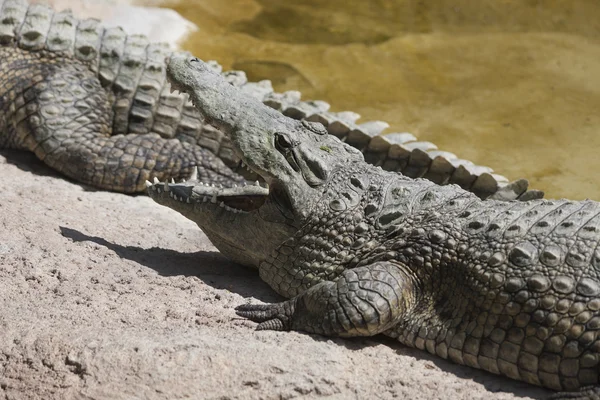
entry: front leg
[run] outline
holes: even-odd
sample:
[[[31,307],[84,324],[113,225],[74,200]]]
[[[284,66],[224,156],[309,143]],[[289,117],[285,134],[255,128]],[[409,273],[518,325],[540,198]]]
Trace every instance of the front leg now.
[[[403,319],[412,309],[416,301],[416,285],[414,279],[406,273],[407,269],[397,262],[377,262],[366,266],[347,270],[335,281],[322,282],[288,301],[272,304],[245,304],[236,308],[237,314],[259,323],[257,330],[298,330],[330,336],[350,337],[355,336],[371,336],[387,330]]]

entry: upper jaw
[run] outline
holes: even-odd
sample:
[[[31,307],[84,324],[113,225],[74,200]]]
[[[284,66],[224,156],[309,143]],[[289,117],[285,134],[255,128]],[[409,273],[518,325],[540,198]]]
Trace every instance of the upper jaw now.
[[[167,67],[167,78],[171,84],[172,89],[182,91],[188,94],[191,101],[201,113],[207,122],[223,132],[232,142],[232,149],[244,165],[259,176],[272,187],[271,197],[283,208],[293,210],[293,187],[297,178],[297,174],[271,144],[264,143],[265,133],[280,129],[283,131],[295,128],[296,122],[263,104],[255,98],[240,91],[224,81],[223,77],[207,63],[190,61],[191,57],[179,54],[171,57]],[[212,201],[213,193],[206,193],[207,188],[202,188],[197,197],[193,192],[183,198],[203,202],[205,197]],[[269,190],[263,194],[269,196]],[[196,185],[196,193],[200,186]]]
[[[279,112],[263,104],[259,99],[244,92],[227,81],[212,65],[193,58],[189,55],[181,53],[175,53],[168,60],[166,75],[172,89],[186,93],[192,103],[200,112],[207,123],[218,129],[231,140],[234,153],[257,174],[270,183],[274,179],[271,169],[270,145],[262,142],[265,134],[274,130],[286,130],[293,129],[297,122],[284,116]]]

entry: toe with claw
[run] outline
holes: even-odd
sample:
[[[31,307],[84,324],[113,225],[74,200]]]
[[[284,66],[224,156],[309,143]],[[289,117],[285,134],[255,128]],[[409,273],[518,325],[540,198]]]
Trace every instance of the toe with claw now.
[[[237,315],[258,323],[257,330],[268,330],[287,331],[292,329],[292,317],[294,313],[295,302],[289,301],[270,304],[245,304],[238,306],[235,310]]]

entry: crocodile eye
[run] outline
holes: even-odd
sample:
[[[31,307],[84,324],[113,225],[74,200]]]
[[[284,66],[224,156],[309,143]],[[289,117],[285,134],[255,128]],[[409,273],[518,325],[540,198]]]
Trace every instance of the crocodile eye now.
[[[199,62],[199,59],[195,57],[193,58],[192,59],[191,57],[190,62]]]
[[[285,135],[280,133],[276,133],[275,140],[275,144],[277,149],[281,151],[283,150],[287,150],[293,147],[293,144],[289,138]]]

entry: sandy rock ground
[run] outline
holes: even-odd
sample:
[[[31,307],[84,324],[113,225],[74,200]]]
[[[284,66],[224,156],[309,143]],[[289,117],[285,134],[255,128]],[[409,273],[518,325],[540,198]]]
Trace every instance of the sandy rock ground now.
[[[382,337],[349,340],[331,339],[294,332],[255,332],[253,323],[236,317],[233,308],[247,301],[278,301],[277,295],[259,279],[256,272],[232,263],[218,253],[194,224],[175,212],[152,202],[149,198],[92,190],[61,178],[28,153],[6,151],[0,152],[0,171],[4,187],[0,196],[0,399],[277,399],[310,398],[356,399],[375,398],[426,399],[484,399],[543,398],[547,391],[450,363]]]

